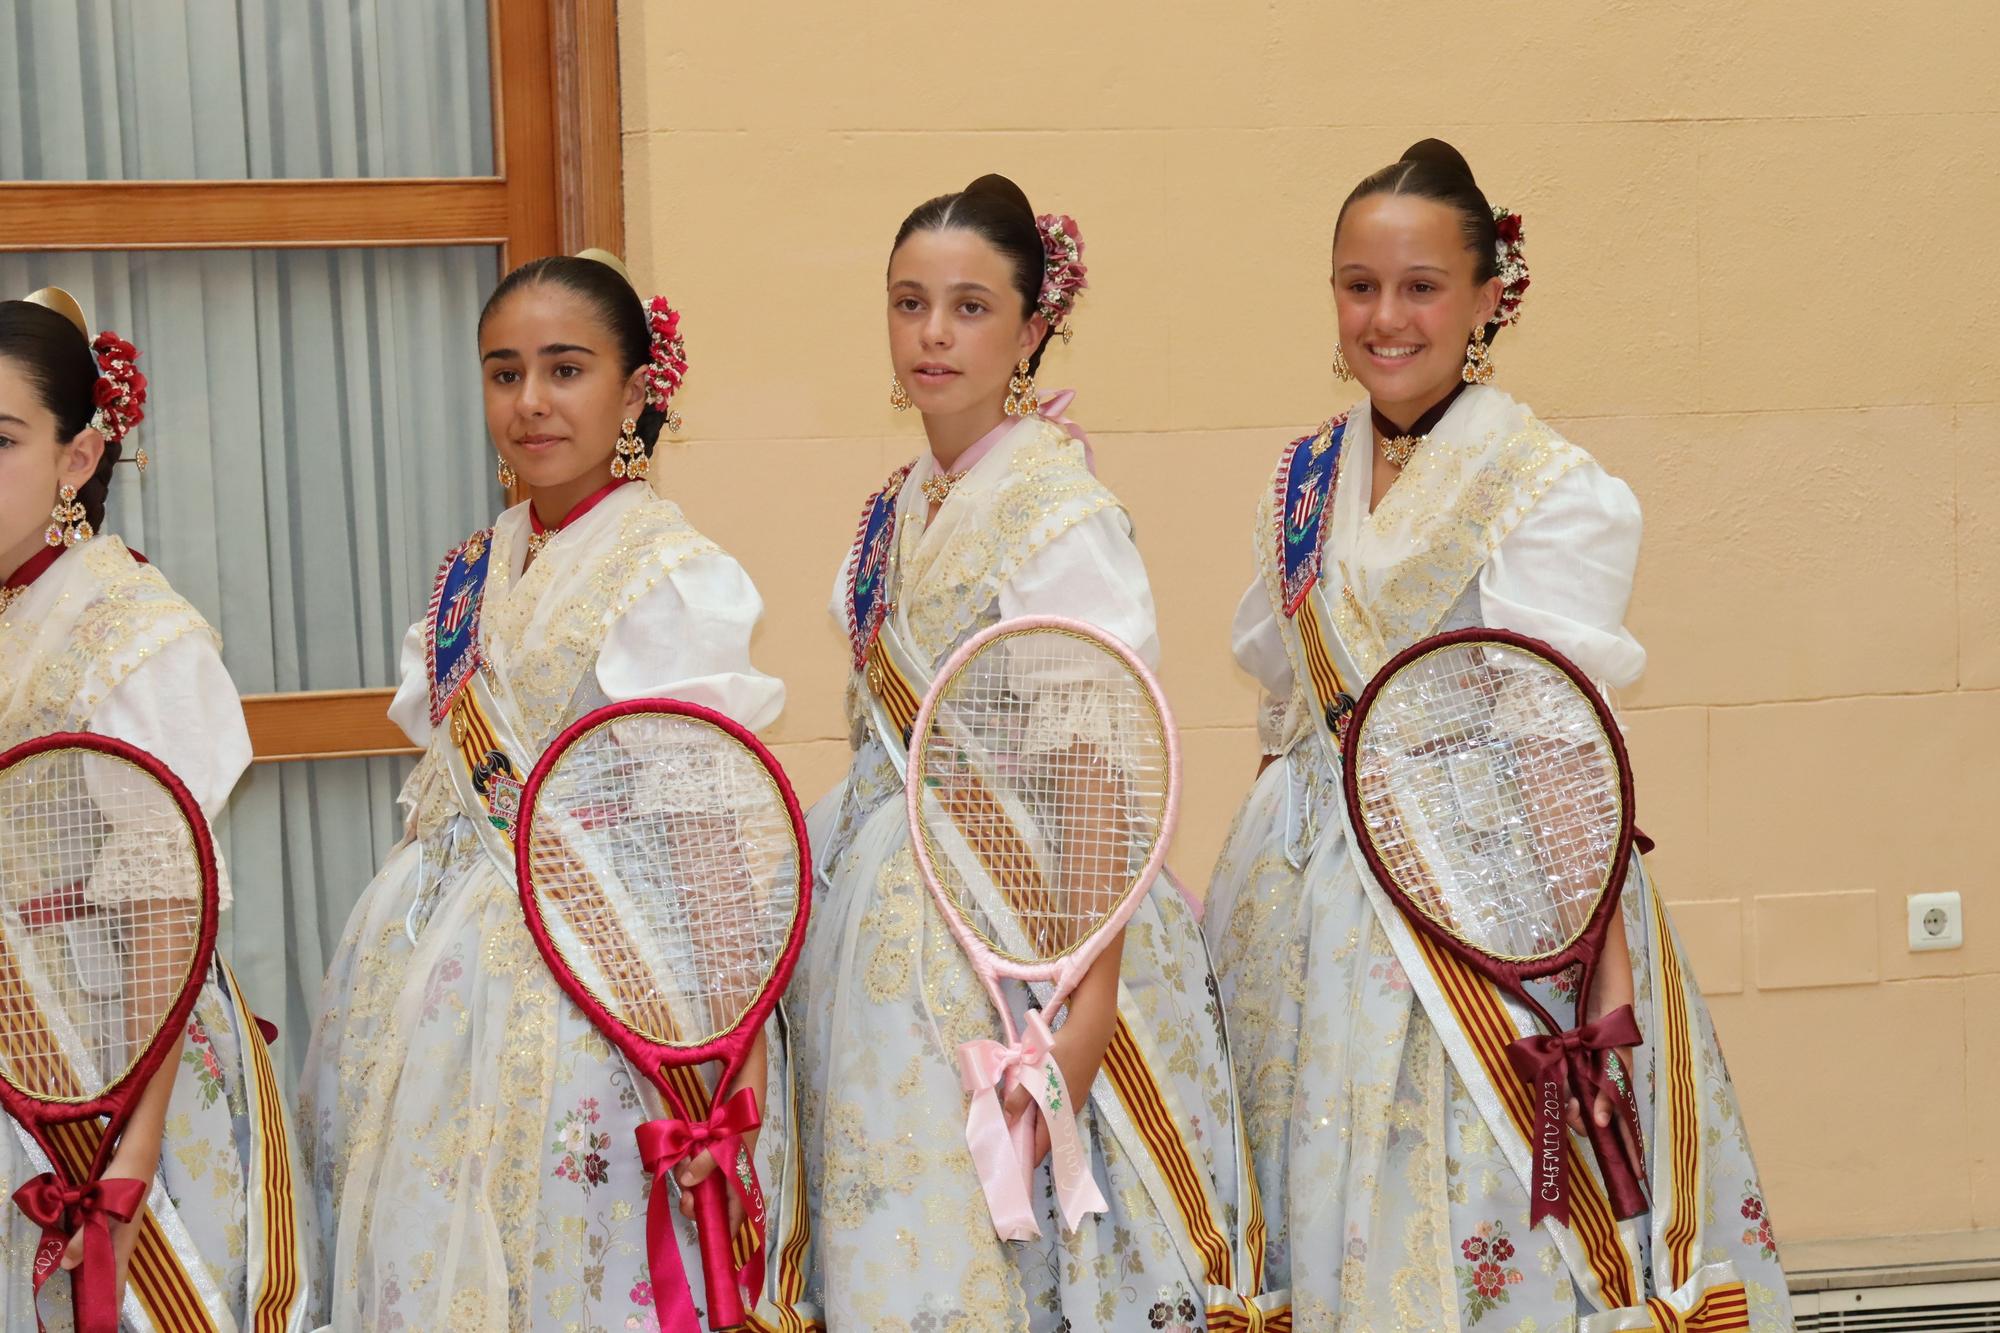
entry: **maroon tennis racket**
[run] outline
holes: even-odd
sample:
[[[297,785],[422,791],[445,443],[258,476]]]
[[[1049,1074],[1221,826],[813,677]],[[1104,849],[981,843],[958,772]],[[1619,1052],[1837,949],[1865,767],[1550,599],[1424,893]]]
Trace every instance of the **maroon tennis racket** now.
[[[48,1157],[54,1169],[17,1188],[13,1200],[43,1230],[33,1265],[37,1297],[76,1230],[84,1233],[82,1263],[71,1276],[78,1333],[116,1333],[119,1315],[111,1220],[129,1221],[141,1211],[152,1182],[102,1177],[142,1093],[177,1043],[213,957],[218,907],[217,871],[208,826],[199,806],[175,775],[151,754],[105,736],[57,733],[29,741],[0,754],[0,1103]]]
[[[1623,740],[1606,704],[1580,671],[1546,644],[1508,631],[1477,629],[1438,635],[1399,652],[1374,677],[1355,706],[1344,740],[1347,808],[1361,850],[1376,878],[1413,926],[1528,1007],[1543,1028],[1511,1043],[1508,1060],[1529,1089],[1539,1119],[1533,1153],[1531,1223],[1549,1215],[1568,1221],[1568,1137],[1561,1109],[1576,1095],[1615,1215],[1624,1219],[1647,1211],[1644,1158],[1629,1080],[1614,1051],[1642,1040],[1629,1004],[1585,1023],[1580,1020],[1609,931],[1614,925],[1634,838],[1632,781]],[[1525,984],[1574,969],[1577,1020],[1561,1023]],[[1621,1110],[1611,1126],[1599,1126],[1589,1109],[1601,1091]]]
[[[734,1081],[788,981],[803,942],[810,895],[810,861],[801,809],[780,766],[750,732],[717,712],[677,700],[646,699],[597,708],[564,731],[543,755],[524,788],[516,845],[519,886],[529,929],[558,982],[633,1065],[664,1093],[670,1114],[639,1128],[640,1153],[652,1178],[647,1251],[662,1328],[693,1329],[696,1323],[672,1230],[669,1178],[674,1167],[710,1150],[721,1167],[694,1189],[710,1329],[743,1328],[745,1293],[753,1306],[761,1293],[763,1202],[743,1137],[762,1123],[755,1096],[748,1086],[714,1104],[697,1067],[720,1061],[717,1091]],[[730,1236],[726,1188],[742,1201],[751,1235]]]

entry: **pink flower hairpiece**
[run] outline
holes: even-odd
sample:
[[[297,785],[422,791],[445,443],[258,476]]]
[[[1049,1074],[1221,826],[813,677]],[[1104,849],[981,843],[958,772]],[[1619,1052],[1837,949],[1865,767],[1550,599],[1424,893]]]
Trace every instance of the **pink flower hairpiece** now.
[[[140,353],[130,342],[107,330],[100,333],[91,344],[101,375],[94,388],[95,410],[91,424],[111,443],[121,443],[145,417],[144,407],[148,396],[146,376],[135,367]],[[135,459],[142,472],[148,462],[142,449]]]
[[[1522,216],[1501,205],[1492,205],[1498,235],[1496,243],[1496,262],[1498,275],[1504,284],[1493,322],[1501,328],[1519,321],[1524,294],[1530,285],[1529,268],[1522,249],[1524,234]]]
[[[645,370],[646,406],[662,410],[669,431],[678,431],[682,423],[679,415],[669,403],[681,386],[688,368],[684,341],[679,331],[680,315],[663,296],[655,295],[647,305],[651,342],[650,361]]]
[[[1052,330],[1068,342],[1074,334],[1069,322],[1076,295],[1087,287],[1086,266],[1081,262],[1084,246],[1077,223],[1068,215],[1044,214],[1036,219],[1045,254],[1045,272],[1037,308]]]

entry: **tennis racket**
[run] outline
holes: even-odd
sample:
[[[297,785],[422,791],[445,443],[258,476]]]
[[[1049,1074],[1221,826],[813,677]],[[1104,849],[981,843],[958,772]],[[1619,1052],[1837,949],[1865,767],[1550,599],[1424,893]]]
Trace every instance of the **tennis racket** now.
[[[753,1306],[761,1294],[763,1202],[742,1138],[762,1122],[751,1088],[719,1097],[741,1070],[789,978],[803,941],[811,893],[804,821],[791,787],[776,761],[749,731],[717,712],[678,700],[644,699],[599,707],[566,729],[546,751],[524,787],[516,844],[518,881],[528,927],[558,983],[607,1037],[664,1095],[669,1114],[637,1131],[642,1159],[652,1179],[647,1235],[653,1289],[663,1328],[692,1328],[695,1318],[673,1233],[668,1182],[672,1169],[709,1149],[720,1167],[693,1189],[711,1330],[743,1328],[745,1289]],[[737,1248],[729,1228],[727,1189],[742,1201],[754,1238]],[[722,1064],[715,1106],[697,1068],[713,1061]]]
[[[1531,1223],[1551,1215],[1568,1224],[1568,1137],[1562,1114],[1570,1095],[1577,1096],[1613,1211],[1622,1219],[1648,1210],[1637,1109],[1616,1050],[1642,1040],[1629,1004],[1584,1024],[1581,1019],[1608,933],[1614,926],[1634,838],[1632,781],[1624,743],[1607,706],[1583,674],[1546,644],[1508,631],[1475,628],[1425,639],[1395,655],[1370,682],[1356,706],[1345,737],[1346,800],[1357,842],[1373,874],[1413,927],[1526,1005],[1542,1028],[1511,1043],[1508,1061],[1529,1089],[1537,1120],[1531,1187]],[[1577,1020],[1561,1023],[1524,983],[1575,969]],[[1601,1091],[1621,1110],[1613,1125],[1599,1126],[1589,1109]]]
[[[76,1230],[85,1235],[81,1264],[72,1274],[72,1297],[78,1333],[116,1333],[119,1314],[111,1220],[130,1221],[142,1211],[152,1182],[102,1177],[143,1091],[177,1044],[212,961],[218,910],[217,870],[208,825],[198,804],[167,766],[144,751],[104,736],[60,733],[36,738],[0,754],[0,1103],[49,1159],[53,1169],[16,1189],[14,1203],[43,1230],[34,1258],[33,1289],[38,1297]]]
[[[1000,1015],[1007,1041],[975,1040],[957,1052],[968,1098],[967,1140],[1000,1238],[1029,1240],[1041,1233],[1029,1201],[1037,1114],[1048,1130],[1053,1179],[1064,1222],[1072,1232],[1086,1213],[1105,1210],[1054,1051],[1050,1023],[1090,967],[1123,927],[1161,869],[1176,819],[1181,764],[1172,716],[1152,674],[1129,648],[1083,622],[1049,616],[1007,620],[973,636],[943,664],[923,702],[912,730],[905,792],[919,872]],[[1018,1031],[999,979],[1048,983],[1051,992]],[[1001,1100],[1019,1085],[1034,1103],[1009,1125]]]

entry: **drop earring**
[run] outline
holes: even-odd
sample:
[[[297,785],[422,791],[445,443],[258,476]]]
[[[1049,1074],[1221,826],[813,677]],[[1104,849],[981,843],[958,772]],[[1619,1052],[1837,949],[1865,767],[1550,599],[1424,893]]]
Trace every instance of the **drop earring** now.
[[[58,500],[51,512],[51,522],[44,534],[46,544],[52,547],[71,547],[91,540],[95,533],[86,516],[85,508],[78,499],[77,488],[66,483],[60,487]]]
[[[913,404],[898,376],[892,376],[892,384],[889,396],[889,402],[892,409],[899,412],[909,410]]]

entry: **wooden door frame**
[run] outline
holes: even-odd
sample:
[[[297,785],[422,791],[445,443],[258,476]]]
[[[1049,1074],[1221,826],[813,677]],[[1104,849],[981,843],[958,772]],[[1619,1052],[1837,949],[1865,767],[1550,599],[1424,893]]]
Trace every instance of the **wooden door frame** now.
[[[623,217],[616,0],[488,0],[495,175],[483,177],[209,181],[11,182],[0,186],[0,252],[315,249],[488,245],[500,248],[502,271],[530,258],[597,245],[623,253]],[[257,763],[415,753],[386,713],[391,688],[249,695],[243,700]]]

